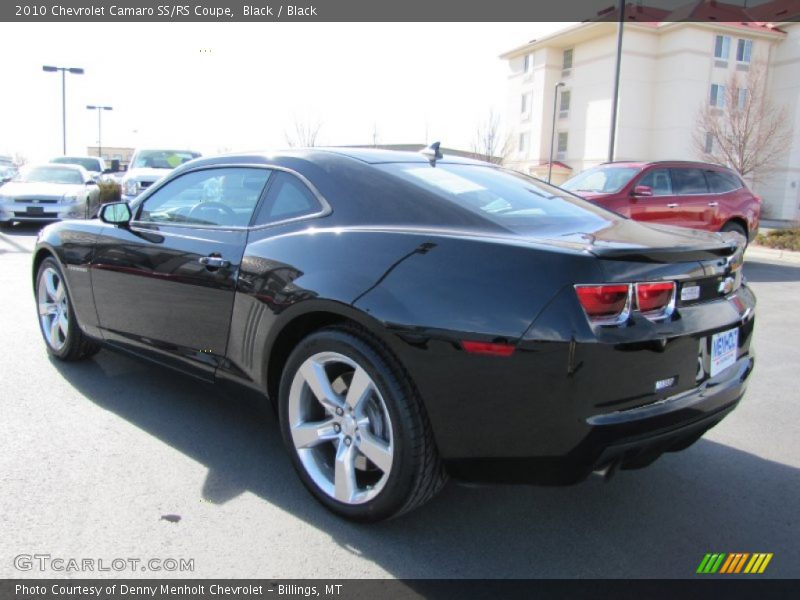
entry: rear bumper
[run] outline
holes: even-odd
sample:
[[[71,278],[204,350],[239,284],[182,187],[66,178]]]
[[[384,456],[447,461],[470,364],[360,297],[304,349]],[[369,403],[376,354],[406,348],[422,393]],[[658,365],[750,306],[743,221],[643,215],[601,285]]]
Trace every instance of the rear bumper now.
[[[447,460],[448,470],[453,477],[467,481],[501,483],[534,483],[560,485],[577,483],[596,470],[640,468],[648,465],[665,452],[682,450],[690,445],[729,414],[737,405],[746,390],[747,381],[754,366],[754,357],[748,355],[742,357],[728,369],[696,388],[641,407],[595,415],[586,419],[584,423],[588,432],[582,442],[566,455],[554,457],[516,458],[476,458]]]

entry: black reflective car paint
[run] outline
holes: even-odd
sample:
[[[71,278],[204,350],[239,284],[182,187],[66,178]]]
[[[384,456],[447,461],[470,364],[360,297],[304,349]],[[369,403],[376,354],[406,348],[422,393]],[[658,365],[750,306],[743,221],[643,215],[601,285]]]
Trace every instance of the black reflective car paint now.
[[[730,296],[716,295],[696,304],[680,303],[672,319],[655,323],[636,313],[621,327],[591,326],[574,293],[573,284],[666,280],[702,283],[710,289],[730,273],[734,245],[719,236],[664,227],[646,227],[591,206],[592,218],[517,236],[393,177],[365,161],[414,160],[425,166],[427,159],[413,155],[343,153],[319,150],[283,154],[205,158],[185,164],[134,201],[133,212],[156,190],[188,170],[223,165],[273,166],[292,170],[308,180],[333,209],[321,216],[264,227],[224,229],[134,223],[124,228],[93,221],[59,223],[42,230],[34,261],[50,251],[62,264],[80,325],[89,335],[199,377],[240,383],[265,393],[275,391],[276,342],[300,320],[320,315],[357,322],[379,338],[398,358],[424,399],[440,452],[454,474],[468,479],[571,482],[621,456],[628,467],[688,443],[729,412],[741,398],[752,364],[750,345],[756,300],[745,284]],[[713,333],[740,326],[738,363],[713,379],[696,379],[699,349]],[[517,349],[510,358],[467,354],[459,344],[465,339],[513,344]],[[225,268],[207,269],[198,260],[213,253],[230,262]],[[675,376],[675,385],[656,393],[654,382]],[[662,408],[651,414],[640,411],[647,406]]]

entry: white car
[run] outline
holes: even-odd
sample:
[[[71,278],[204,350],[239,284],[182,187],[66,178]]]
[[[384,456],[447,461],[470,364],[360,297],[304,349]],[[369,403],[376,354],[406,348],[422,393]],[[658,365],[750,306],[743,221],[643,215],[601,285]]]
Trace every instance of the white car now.
[[[100,193],[96,182],[84,168],[76,165],[44,164],[25,168],[13,179],[0,188],[0,227],[8,227],[14,222],[33,222],[55,221],[65,219],[87,219],[96,216],[100,205]]]
[[[128,170],[122,180],[122,200],[130,202],[142,191],[166,175],[173,169],[188,161],[201,156],[198,152],[185,150],[149,149],[139,149],[134,153]]]

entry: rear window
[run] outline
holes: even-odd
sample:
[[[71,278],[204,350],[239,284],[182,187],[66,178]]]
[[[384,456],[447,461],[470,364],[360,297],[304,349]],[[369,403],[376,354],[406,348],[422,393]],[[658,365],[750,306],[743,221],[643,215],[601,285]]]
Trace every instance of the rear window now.
[[[622,189],[641,169],[637,167],[624,167],[602,166],[587,170],[566,181],[562,186],[563,188],[573,192],[606,193],[615,193]]]
[[[439,163],[434,167],[419,163],[389,163],[378,167],[398,176],[411,183],[424,188],[462,207],[512,231],[520,233],[546,225],[571,220],[608,220],[611,213],[541,181],[513,171],[481,166]]]
[[[715,193],[724,193],[736,190],[743,187],[737,177],[730,173],[715,171],[706,171],[706,177],[710,192]]]

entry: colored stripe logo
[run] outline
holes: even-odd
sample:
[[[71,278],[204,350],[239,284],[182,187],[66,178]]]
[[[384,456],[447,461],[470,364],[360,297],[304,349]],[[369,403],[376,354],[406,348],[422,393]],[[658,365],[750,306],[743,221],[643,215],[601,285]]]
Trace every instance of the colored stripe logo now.
[[[764,572],[767,566],[773,557],[773,553],[707,553],[702,560],[695,573],[702,574],[760,574]]]

